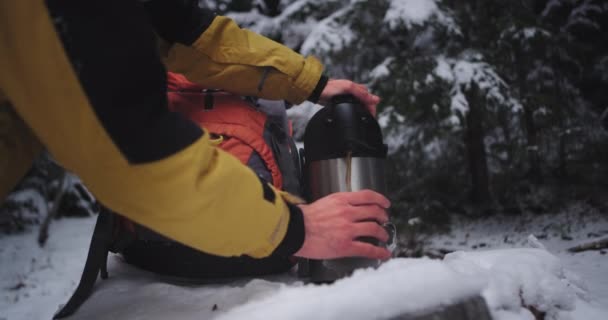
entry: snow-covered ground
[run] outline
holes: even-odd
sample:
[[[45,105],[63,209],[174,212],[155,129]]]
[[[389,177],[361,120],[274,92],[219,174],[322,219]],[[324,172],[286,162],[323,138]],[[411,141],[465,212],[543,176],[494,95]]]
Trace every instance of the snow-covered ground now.
[[[453,221],[451,233],[430,238],[430,246],[437,249],[450,250],[483,251],[519,247],[538,247],[546,250],[556,256],[567,271],[571,272],[571,276],[580,278],[579,285],[584,289],[581,293],[582,299],[577,299],[576,308],[571,315],[573,319],[608,319],[608,250],[571,253],[567,249],[592,240],[608,235],[608,216],[597,212],[583,205],[574,205],[555,215],[543,215],[522,217],[512,216],[497,217],[472,223],[464,221]],[[514,263],[505,262],[510,266]]]
[[[64,303],[76,286],[82,271],[95,221],[95,217],[63,219],[53,222],[50,227],[50,235],[44,248],[40,248],[37,241],[38,228],[32,228],[31,232],[23,234],[0,237],[0,286],[0,320],[14,320],[21,319],[25,320],[50,319],[57,309],[59,303]]]
[[[529,310],[522,307],[522,302],[548,314],[546,319],[608,319],[608,257],[597,251],[569,254],[566,248],[608,231],[608,221],[598,215],[575,219],[564,213],[553,217],[540,217],[524,221],[495,219],[481,223],[456,222],[453,234],[435,237],[429,240],[437,248],[461,250],[448,255],[442,260],[418,259],[394,259],[375,270],[362,270],[332,285],[307,285],[290,274],[262,279],[244,279],[222,284],[193,285],[181,283],[136,270],[124,264],[118,255],[110,258],[110,279],[98,282],[95,292],[73,319],[365,319],[389,318],[404,312],[416,312],[457,301],[472,295],[481,294],[485,299],[495,319],[534,319]],[[25,234],[2,237],[0,250],[0,320],[50,319],[60,304],[66,301],[79,279],[94,222],[93,218],[73,218],[56,221],[51,227],[53,231],[45,249],[38,248],[35,229]],[[567,222],[571,229],[564,234]]]

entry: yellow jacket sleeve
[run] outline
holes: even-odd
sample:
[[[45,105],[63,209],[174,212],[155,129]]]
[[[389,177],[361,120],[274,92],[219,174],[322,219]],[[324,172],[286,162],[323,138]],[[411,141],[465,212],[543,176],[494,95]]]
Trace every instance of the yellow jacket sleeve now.
[[[285,100],[295,104],[301,103],[309,97],[321,79],[323,67],[317,59],[311,56],[306,58],[285,46],[245,29],[241,29],[234,21],[226,17],[217,16],[210,25],[190,47],[176,42],[169,48],[164,60],[166,65],[169,70],[183,74],[192,81],[211,88],[226,89],[239,94],[256,96],[268,99]]]
[[[110,87],[112,92],[94,91],[89,82],[99,81],[100,86],[106,82],[104,76],[116,76],[116,82],[134,70],[114,75],[114,70],[106,72],[99,64],[105,63],[111,69],[115,52],[123,45],[134,51],[125,57],[125,66],[144,72],[147,65],[138,64],[148,52],[130,41],[135,41],[143,31],[127,29],[142,21],[119,20],[117,12],[103,6],[91,12],[88,4],[75,1],[67,11],[57,10],[62,19],[50,19],[49,10],[42,1],[0,1],[0,88],[12,102],[17,112],[61,164],[78,175],[101,202],[117,212],[168,237],[205,252],[225,256],[249,255],[253,257],[262,257],[281,249],[286,240],[295,245],[283,252],[289,254],[298,249],[303,240],[303,225],[301,211],[283,200],[280,193],[260,181],[251,170],[239,163],[237,159],[211,145],[207,134],[202,134],[181,149],[153,160],[134,163],[126,154],[137,148],[158,148],[158,140],[147,135],[156,127],[164,128],[165,144],[180,136],[180,127],[161,125],[173,116],[161,109],[150,110],[149,104],[162,105],[163,89],[154,87],[151,93],[160,93],[153,97],[130,90],[151,87],[125,82]],[[98,49],[102,60],[87,60],[87,52],[99,53],[93,45],[111,30],[119,37],[131,31],[136,36],[123,39],[126,43],[105,43],[108,47]],[[77,41],[86,41],[85,45],[70,51],[72,62],[68,58],[52,22],[69,24],[63,31],[71,32],[72,49]],[[119,13],[129,17],[137,16],[137,7],[126,5]],[[94,25],[96,19],[106,14],[112,17],[111,25]],[[128,131],[130,144],[118,143],[120,134]],[[101,79],[91,77],[81,80],[92,70],[102,75]],[[125,117],[108,118],[107,114],[117,112]],[[134,129],[139,122],[151,128]],[[69,23],[81,23],[84,28],[77,28]],[[91,61],[100,61],[96,64],[86,64]],[[130,120],[134,128],[129,131]]]

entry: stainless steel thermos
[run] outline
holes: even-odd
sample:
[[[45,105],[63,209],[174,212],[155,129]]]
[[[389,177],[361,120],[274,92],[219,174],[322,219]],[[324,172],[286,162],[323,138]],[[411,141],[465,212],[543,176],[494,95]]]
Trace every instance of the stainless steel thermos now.
[[[385,170],[385,161],[387,154],[387,147],[384,143],[380,127],[375,118],[352,95],[341,95],[333,98],[330,105],[316,113],[308,123],[304,136],[304,164],[305,196],[311,202],[335,192],[352,191],[370,189],[386,195]],[[330,282],[349,275],[356,269],[366,267],[374,267],[380,264],[378,260],[353,257],[347,258],[324,260],[309,260],[304,263],[300,263],[300,275],[308,276],[313,283]],[[358,240],[380,245],[376,239],[360,238]]]

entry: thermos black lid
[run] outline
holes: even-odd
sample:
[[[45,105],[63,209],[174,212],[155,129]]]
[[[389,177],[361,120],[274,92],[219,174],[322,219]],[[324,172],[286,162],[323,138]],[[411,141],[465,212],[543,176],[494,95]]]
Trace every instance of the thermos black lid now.
[[[346,157],[350,151],[353,157],[365,157],[386,158],[387,148],[383,141],[381,130],[377,121],[353,95],[340,95],[333,98],[329,106],[322,109],[315,114],[307,125],[304,136],[304,146],[307,162]]]

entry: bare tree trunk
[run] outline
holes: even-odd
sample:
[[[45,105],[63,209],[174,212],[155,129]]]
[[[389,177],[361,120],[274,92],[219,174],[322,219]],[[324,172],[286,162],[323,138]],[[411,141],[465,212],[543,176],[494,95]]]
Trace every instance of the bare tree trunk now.
[[[528,91],[526,85],[526,71],[520,66],[517,71],[520,95],[523,101],[524,101],[523,106],[524,111],[523,116],[524,124],[526,132],[527,150],[529,169],[527,175],[533,182],[538,184],[542,182],[542,177],[540,163],[538,139],[538,131],[534,119],[534,111],[532,107],[527,104],[532,103],[527,99],[528,95]],[[517,54],[518,59],[526,59],[526,56],[518,51]]]
[[[515,61],[519,62],[515,64],[517,75],[517,80],[520,99],[521,97],[524,112],[523,113],[523,121],[526,134],[528,169],[526,175],[529,179],[538,184],[542,182],[542,177],[540,163],[538,132],[534,119],[534,109],[531,105],[533,102],[529,100],[528,91],[526,80],[528,71],[527,66],[531,65],[527,54],[525,53],[520,45],[516,43],[513,48],[515,56]],[[524,3],[520,4],[525,7]]]
[[[568,130],[564,115],[564,109],[568,108],[567,104],[566,106],[557,106],[556,110],[559,132],[558,159],[559,157],[558,172],[558,176],[562,179],[567,178],[567,152],[566,148],[568,132],[566,131]],[[558,103],[559,102],[566,104],[568,103],[567,97],[564,97],[562,90],[563,90],[561,82],[562,80],[560,74],[556,74],[555,87],[555,92]]]
[[[554,78],[554,84],[553,86],[556,102],[553,109],[556,114],[557,118],[559,144],[558,147],[558,176],[563,181],[567,176],[567,154],[566,141],[568,133],[568,128],[566,116],[566,113],[569,108],[570,101],[566,86],[564,84],[564,77],[559,70],[561,69],[560,56],[559,52],[554,52],[552,59],[552,66],[555,71]]]
[[[466,116],[465,143],[467,147],[469,169],[471,176],[472,187],[471,194],[471,199],[474,204],[481,204],[489,202],[490,198],[489,183],[489,177],[487,161],[487,157],[485,149],[483,126],[483,112],[480,100],[479,88],[475,83],[471,83],[471,89],[465,92],[469,105],[469,111]]]
[[[533,112],[532,108],[528,106],[524,106],[524,120],[526,131],[527,146],[527,150],[529,166],[529,170],[527,175],[533,182],[538,184],[542,182],[542,177],[541,172],[539,150],[537,129],[533,117]]]
[[[567,163],[566,156],[567,158],[566,146],[567,140],[566,142],[567,134],[565,131],[560,133],[559,142],[559,165],[558,169],[559,175],[562,178],[566,178],[568,174],[567,173],[567,166],[566,161]]]
[[[513,161],[513,155],[514,151],[513,150],[512,135],[510,125],[510,115],[505,112],[499,112],[498,116],[499,124],[502,129],[504,136],[506,148],[507,156],[506,162],[512,167]]]
[[[264,1],[266,8],[266,14],[271,17],[273,17],[277,16],[281,13],[279,9],[280,0],[264,0]]]
[[[49,229],[51,221],[57,216],[60,205],[64,194],[67,188],[67,183],[68,179],[67,174],[65,170],[61,169],[61,172],[58,180],[59,184],[58,189],[53,200],[53,206],[47,211],[47,215],[44,220],[39,231],[38,242],[41,248],[45,245],[49,235]]]

